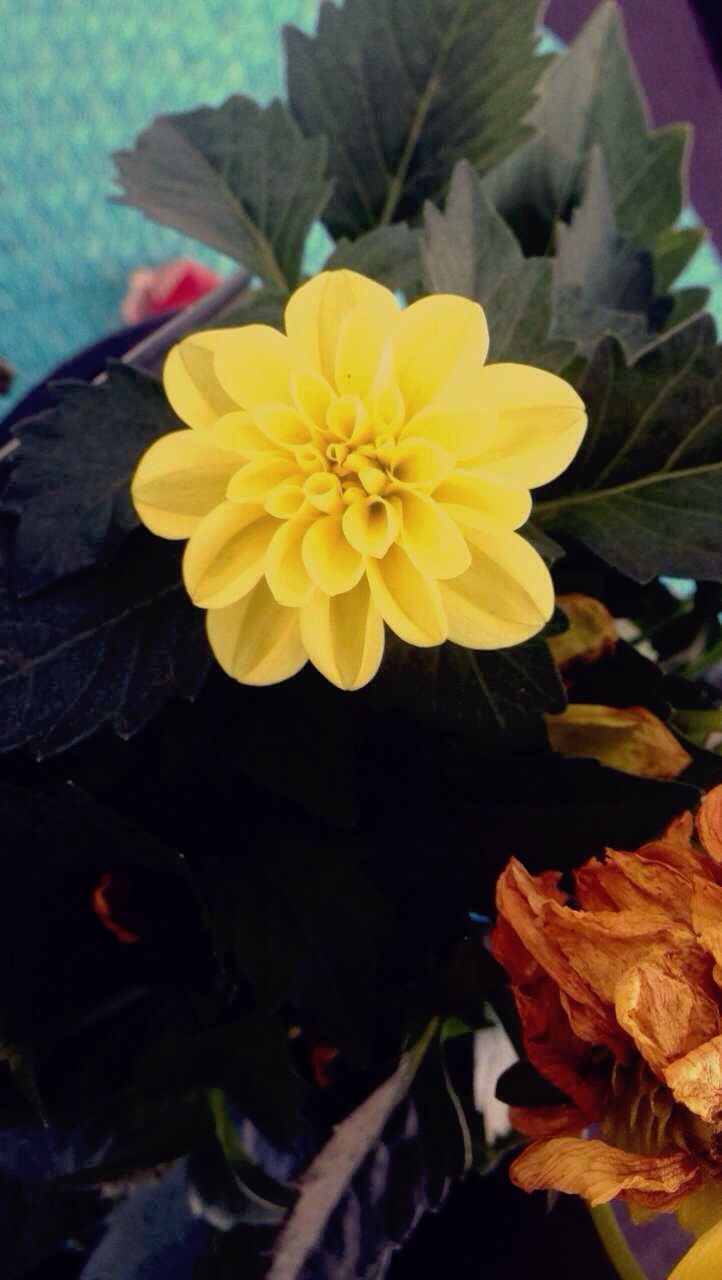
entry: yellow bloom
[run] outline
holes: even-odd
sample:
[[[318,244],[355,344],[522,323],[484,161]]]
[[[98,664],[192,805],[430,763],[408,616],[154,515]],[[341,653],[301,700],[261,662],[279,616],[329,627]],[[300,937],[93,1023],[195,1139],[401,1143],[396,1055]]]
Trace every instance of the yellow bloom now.
[[[372,679],[382,658],[385,624],[410,645],[435,646],[449,639],[472,648],[493,649],[515,645],[538,632],[551,615],[554,601],[550,575],[536,551],[515,531],[530,516],[530,488],[549,482],[570,463],[587,426],[583,404],[569,384],[547,372],[515,364],[484,365],[489,340],[482,308],[460,297],[436,295],[401,310],[392,292],[357,273],[344,270],[322,273],[296,290],[285,308],[285,335],[263,325],[196,333],[170,350],[163,379],[170,403],[189,428],[162,437],[143,455],[131,489],[140,520],[158,536],[188,540],[183,563],[184,582],[194,603],[208,610],[208,634],[215,656],[228,674],[247,684],[270,684],[293,676],[308,659],[332,682],[344,689],[358,689]]]

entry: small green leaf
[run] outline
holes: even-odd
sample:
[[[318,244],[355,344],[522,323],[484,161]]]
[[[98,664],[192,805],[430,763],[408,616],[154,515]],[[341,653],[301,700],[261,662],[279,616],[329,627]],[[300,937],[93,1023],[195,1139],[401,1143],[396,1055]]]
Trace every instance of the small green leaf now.
[[[4,509],[20,516],[14,538],[13,587],[20,596],[30,595],[56,580],[107,559],[139,522],[130,499],[130,479],[142,453],[156,438],[181,426],[157,381],[115,361],[109,366],[107,380],[99,386],[76,382],[56,383],[58,405],[20,424],[14,433],[21,443],[1,502]]]
[[[425,231],[421,243],[428,285],[436,292],[456,293],[480,302],[484,306],[490,331],[490,361],[506,360],[532,364],[552,370],[562,369],[574,355],[574,345],[563,336],[551,336],[553,266],[549,259],[525,259],[514,234],[489,201],[476,174],[466,161],[460,161],[454,168],[444,213],[428,202],[424,210]]]
[[[669,227],[657,238],[655,250],[655,282],[658,290],[663,293],[673,285],[706,238],[706,231],[700,227],[691,227],[683,228]]]
[[[327,146],[322,138],[305,139],[281,103],[276,100],[263,109],[250,99],[236,94],[218,108],[202,107],[194,111],[159,117],[137,138],[135,149],[115,152],[119,180],[124,189],[119,202],[137,207],[151,219],[181,231],[238,260],[252,273],[283,294],[297,283],[303,249],[309,228],[328,200],[331,187],[324,177]]]
[[[722,366],[713,319],[704,316],[674,334],[633,365],[627,366],[619,346],[610,339],[601,345],[578,386],[588,408],[590,425],[584,444],[571,468],[559,481],[539,492],[533,519],[554,536],[571,535],[636,582],[645,583],[658,573],[719,581],[722,576]]]
[[[535,53],[538,0],[425,0],[347,0],[341,10],[327,0],[321,5],[317,33],[312,38],[292,27],[285,28],[289,104],[305,136],[326,135],[330,144],[330,172],[337,184],[323,216],[331,235],[353,239],[379,225],[419,216],[424,200],[441,198],[456,160],[464,155],[482,173],[514,149],[525,134],[521,121],[531,104],[533,90],[545,64]]]
[[[599,146],[604,156],[614,213],[621,234],[632,244],[655,249],[657,238],[668,234],[683,206],[682,172],[690,131],[682,125],[651,132],[646,106],[626,42],[619,8],[615,0],[603,0],[570,47],[556,58],[543,77],[537,102],[527,120],[537,134],[490,172],[485,181],[486,192],[518,233],[527,252],[546,252],[554,223],[581,200],[587,159],[593,146]],[[682,241],[677,241],[677,261],[681,260]],[[663,247],[667,253],[670,241],[666,237]]]

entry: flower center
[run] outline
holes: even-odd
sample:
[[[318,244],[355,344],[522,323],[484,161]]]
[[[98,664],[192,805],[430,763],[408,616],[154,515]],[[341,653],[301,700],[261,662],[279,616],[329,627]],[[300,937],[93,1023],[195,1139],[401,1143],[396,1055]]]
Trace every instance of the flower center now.
[[[318,428],[320,439],[316,462],[339,480],[344,501],[348,504],[362,496],[376,497],[385,493],[394,480],[391,470],[397,432],[403,421],[403,408],[399,393],[393,388],[376,397],[370,408],[358,396],[344,395],[332,400],[326,411],[324,424]]]
[[[626,1067],[618,1063],[613,1068],[611,1082],[611,1094],[601,1126],[601,1135],[603,1139],[631,1153],[654,1156],[681,1149],[706,1155],[714,1163],[712,1126],[705,1124],[675,1101],[671,1092],[642,1062],[636,1060]]]

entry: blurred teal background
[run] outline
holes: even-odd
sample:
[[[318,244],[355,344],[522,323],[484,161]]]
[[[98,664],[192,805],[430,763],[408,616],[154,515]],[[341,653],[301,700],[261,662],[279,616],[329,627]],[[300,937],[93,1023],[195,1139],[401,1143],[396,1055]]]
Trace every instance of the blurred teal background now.
[[[284,91],[280,28],[285,21],[312,30],[319,0],[119,0],[0,0],[0,29],[4,38],[0,79],[0,350],[18,370],[12,396],[0,400],[0,413],[66,356],[122,324],[119,307],[131,269],[188,253],[226,271],[231,264],[181,236],[148,222],[134,210],[110,203],[113,169],[110,152],[129,145],[156,114],[222,102],[231,92],[244,92],[263,102]],[[722,274],[715,250],[706,245],[694,267],[693,282],[716,283],[715,310],[722,320]]]
[[[135,137],[158,113],[189,109],[202,103],[219,104],[232,92],[244,92],[263,102],[284,91],[280,28],[285,21],[312,30],[319,0],[0,0],[2,67],[0,71],[0,350],[17,369],[14,399],[70,353],[123,324],[119,309],[130,269],[188,253],[225,271],[231,264],[183,237],[149,222],[133,210],[108,202],[113,189],[111,151],[131,145]],[[0,416],[12,400],[0,399]]]

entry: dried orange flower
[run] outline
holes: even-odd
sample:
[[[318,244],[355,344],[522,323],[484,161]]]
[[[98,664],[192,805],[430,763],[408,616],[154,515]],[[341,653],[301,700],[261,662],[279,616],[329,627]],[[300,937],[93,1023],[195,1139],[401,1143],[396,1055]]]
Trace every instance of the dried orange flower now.
[[[499,879],[493,951],[510,975],[529,1060],[567,1099],[555,1107],[512,1108],[511,1119],[516,1128],[534,1140],[513,1163],[512,1179],[528,1191],[544,1188],[579,1194],[595,1205],[619,1197],[644,1210],[677,1212],[685,1227],[703,1236],[681,1263],[674,1280],[709,1277],[710,1250],[716,1240],[716,1261],[722,1264],[722,841],[722,785],[705,796],[694,820],[688,812],[674,820],[661,837],[632,852],[607,851],[604,861],[592,860],[575,873],[574,905],[558,887],[559,875],[551,870],[535,878],[513,859]],[[595,1125],[595,1137],[580,1136]]]

